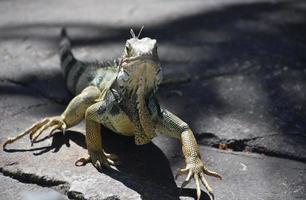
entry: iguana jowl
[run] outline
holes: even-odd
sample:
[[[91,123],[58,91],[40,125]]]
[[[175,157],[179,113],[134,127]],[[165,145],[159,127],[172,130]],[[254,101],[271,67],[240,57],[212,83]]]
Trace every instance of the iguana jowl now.
[[[64,28],[62,34],[62,39],[60,45],[60,57],[61,63],[68,89],[76,95],[71,101],[63,113],[59,116],[46,118],[35,124],[27,130],[14,138],[10,138],[3,144],[3,148],[9,144],[28,134],[32,144],[37,142],[38,138],[45,130],[49,129],[49,136],[53,135],[55,130],[59,129],[63,131],[74,126],[85,118],[86,130],[86,142],[89,155],[76,161],[76,165],[84,165],[91,161],[95,167],[100,169],[103,166],[118,165],[118,158],[113,154],[106,153],[103,149],[101,130],[101,124],[116,133],[127,136],[134,136],[136,145],[146,144],[159,133],[181,139],[182,145],[182,150],[185,157],[186,168],[178,170],[178,175],[188,174],[186,179],[182,186],[186,186],[193,176],[195,180],[197,191],[197,197],[199,200],[201,194],[200,185],[200,181],[212,196],[212,191],[205,178],[204,175],[214,176],[221,179],[221,176],[214,172],[207,169],[201,160],[199,149],[192,131],[186,123],[176,116],[167,110],[160,107],[155,95],[158,86],[162,79],[162,73],[157,51],[157,43],[155,39],[145,38],[140,39],[131,31],[132,35],[131,39],[127,40],[122,57],[118,61],[101,63],[87,63],[79,61],[74,57],[71,51],[71,44]]]

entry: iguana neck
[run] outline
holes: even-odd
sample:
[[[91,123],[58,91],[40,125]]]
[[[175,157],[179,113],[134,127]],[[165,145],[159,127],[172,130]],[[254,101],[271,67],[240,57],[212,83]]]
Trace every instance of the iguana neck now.
[[[137,144],[144,144],[149,142],[152,138],[156,136],[155,131],[154,123],[154,119],[151,117],[150,110],[148,106],[148,102],[151,97],[155,95],[155,87],[149,87],[146,85],[146,81],[145,77],[140,77],[136,83],[138,84],[133,87],[130,85],[121,85],[117,83],[114,88],[117,93],[116,95],[120,106],[126,113],[129,117],[135,126],[136,130],[135,131],[135,137],[140,137],[143,139],[135,140]]]

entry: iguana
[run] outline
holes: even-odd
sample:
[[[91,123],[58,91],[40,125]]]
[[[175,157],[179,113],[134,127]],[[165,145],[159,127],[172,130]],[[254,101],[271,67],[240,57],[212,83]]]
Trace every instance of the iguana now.
[[[131,30],[132,38],[127,40],[124,48],[123,55],[117,60],[112,62],[94,63],[88,63],[77,60],[71,50],[71,43],[70,39],[67,35],[66,30],[62,28],[60,46],[60,60],[68,90],[72,93],[76,95],[70,102],[64,112],[60,115],[46,118],[41,121],[34,124],[27,130],[13,138],[9,138],[3,145],[3,149],[9,144],[28,134],[29,134],[32,145],[36,142],[41,134],[48,129],[50,130],[48,136],[53,136],[55,130],[66,130],[76,125],[85,118],[86,130],[86,143],[88,151],[88,155],[75,161],[76,166],[84,165],[90,162],[97,168],[108,167],[119,164],[117,155],[104,152],[101,131],[101,124],[116,133],[127,136],[134,136],[136,145],[143,145],[149,142],[155,137],[157,133],[162,134],[180,139],[182,143],[182,149],[185,159],[186,167],[178,171],[177,176],[187,174],[187,179],[183,182],[182,187],[188,184],[192,177],[195,179],[198,200],[201,196],[200,181],[204,185],[211,196],[213,197],[212,190],[203,175],[213,176],[221,179],[221,176],[217,173],[207,169],[202,161],[198,146],[192,131],[188,124],[169,111],[160,107],[156,97],[156,93],[158,86],[162,80],[162,70],[157,50],[157,40],[146,37],[141,39]]]

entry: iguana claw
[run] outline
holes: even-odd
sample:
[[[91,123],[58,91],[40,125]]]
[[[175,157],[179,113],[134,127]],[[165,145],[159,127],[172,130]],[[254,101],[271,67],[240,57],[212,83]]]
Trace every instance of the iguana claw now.
[[[54,116],[56,117],[52,117],[46,118],[34,124],[28,129],[15,137],[14,138],[10,138],[5,141],[3,145],[3,149],[7,148],[6,147],[6,145],[10,144],[16,141],[24,136],[29,134],[29,136],[31,141],[31,145],[32,147],[34,143],[37,142],[38,137],[46,130],[49,128],[50,128],[50,133],[49,131],[48,137],[50,137],[54,135],[53,132],[58,129],[62,130],[64,132],[67,127],[66,124],[61,116]]]
[[[200,180],[205,187],[213,200],[214,198],[214,196],[212,190],[207,181],[204,175],[213,176],[218,178],[222,181],[222,177],[217,173],[209,170],[205,167],[200,159],[197,159],[197,161],[189,164],[187,164],[187,167],[183,169],[178,170],[177,174],[175,178],[176,178],[181,175],[186,174],[188,173],[187,177],[181,186],[181,189],[187,185],[190,181],[192,177],[195,179],[197,194],[197,200],[199,200],[201,195]]]
[[[47,137],[51,137],[54,135],[54,131],[59,129],[63,131],[64,134],[67,127],[66,124],[61,116],[57,116],[55,117],[46,118],[40,122],[35,124],[30,130],[31,133],[30,134],[31,145],[33,146],[34,143],[37,142],[38,137],[42,134],[45,130],[50,129],[49,133]]]
[[[115,166],[120,165],[120,161],[118,161],[118,156],[114,154],[109,154],[105,152],[104,151],[100,152],[89,151],[89,155],[88,155],[85,157],[79,158],[75,163],[76,166],[83,166],[90,162],[98,169],[101,170],[103,166],[110,169],[111,168],[113,168],[110,166]]]

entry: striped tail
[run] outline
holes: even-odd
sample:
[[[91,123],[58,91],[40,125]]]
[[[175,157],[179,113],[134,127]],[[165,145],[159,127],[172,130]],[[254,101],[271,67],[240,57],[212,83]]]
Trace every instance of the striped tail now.
[[[59,47],[60,60],[61,66],[64,76],[68,90],[73,94],[77,94],[76,87],[79,77],[80,79],[80,74],[83,73],[85,67],[86,67],[84,63],[76,59],[73,54],[71,50],[71,43],[70,39],[67,35],[66,30],[64,27],[61,32],[61,39]]]
[[[70,92],[75,95],[79,94],[83,89],[90,85],[94,85],[103,88],[108,88],[115,78],[118,72],[118,67],[119,63],[118,60],[107,61],[98,63],[99,62],[83,62],[76,59],[72,53],[71,48],[71,42],[69,38],[66,33],[66,30],[63,28],[61,32],[61,37],[59,53],[60,51],[60,59],[61,67],[63,72],[67,87]]]

